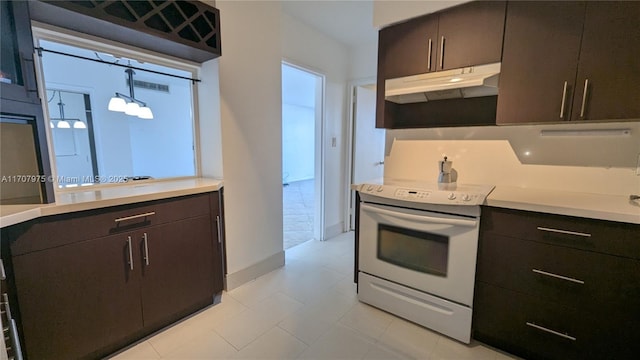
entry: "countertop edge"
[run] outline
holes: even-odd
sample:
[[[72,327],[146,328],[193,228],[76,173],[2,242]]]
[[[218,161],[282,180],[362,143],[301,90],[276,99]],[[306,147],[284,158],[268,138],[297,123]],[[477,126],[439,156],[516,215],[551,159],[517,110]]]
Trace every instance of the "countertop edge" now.
[[[0,228],[3,228],[42,217],[84,211],[115,206],[124,205],[191,195],[209,192],[219,191],[223,186],[223,180],[211,180],[211,183],[201,185],[197,184],[181,188],[162,190],[132,195],[116,196],[104,199],[82,201],[58,204],[6,205],[4,206],[16,206],[22,208],[8,214],[0,216]]]
[[[618,213],[599,210],[597,211],[586,209],[547,205],[506,200],[498,200],[488,198],[485,202],[485,206],[527,211],[531,211],[549,214],[561,215],[617,222],[636,224],[640,224],[640,215],[636,215],[623,213]]]

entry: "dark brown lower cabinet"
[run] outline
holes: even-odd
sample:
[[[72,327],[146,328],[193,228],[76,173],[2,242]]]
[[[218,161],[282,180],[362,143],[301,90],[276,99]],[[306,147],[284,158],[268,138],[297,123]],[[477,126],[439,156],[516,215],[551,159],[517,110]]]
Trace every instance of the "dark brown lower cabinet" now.
[[[216,294],[222,291],[223,281],[220,205],[220,195],[216,192],[79,213],[40,219],[10,228],[3,235],[3,261],[9,265],[9,279],[14,288],[12,296],[17,307],[11,311],[17,314],[25,359],[94,359],[103,357],[196,311],[212,304]],[[112,234],[92,238],[88,234]],[[61,225],[67,225],[65,232],[60,230]]]
[[[528,359],[635,359],[640,353],[640,264],[637,244],[640,225],[506,209],[483,207],[481,224],[473,315],[473,338]]]
[[[22,347],[29,359],[72,359],[96,357],[110,345],[120,342],[143,326],[143,319],[139,293],[141,277],[128,267],[128,247],[127,236],[114,235],[27,254],[13,258],[13,271],[15,275],[24,341]]]
[[[176,316],[180,317],[192,312],[194,306],[198,307],[212,300],[211,296],[214,292],[214,277],[213,258],[218,255],[216,249],[211,241],[202,241],[202,239],[213,239],[213,227],[210,217],[204,216],[196,218],[158,226],[150,229],[142,235],[139,245],[142,256],[140,263],[141,273],[141,299],[144,316],[144,326],[151,329],[175,321]],[[147,242],[146,247],[144,237],[146,236]]]

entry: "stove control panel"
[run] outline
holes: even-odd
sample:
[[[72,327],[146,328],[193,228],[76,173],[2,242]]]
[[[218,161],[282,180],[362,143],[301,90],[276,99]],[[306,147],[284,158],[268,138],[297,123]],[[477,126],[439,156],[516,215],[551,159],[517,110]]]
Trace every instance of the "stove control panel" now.
[[[438,189],[437,186],[432,189],[421,189],[387,185],[378,185],[364,184],[359,187],[360,192],[378,197],[413,202],[433,204],[450,205],[481,205],[494,186],[459,186],[455,189]]]

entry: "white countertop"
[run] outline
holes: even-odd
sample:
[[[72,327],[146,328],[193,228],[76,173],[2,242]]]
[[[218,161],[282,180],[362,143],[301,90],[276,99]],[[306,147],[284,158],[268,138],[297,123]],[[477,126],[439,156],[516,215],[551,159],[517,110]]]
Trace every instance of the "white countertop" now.
[[[72,191],[66,191],[56,194],[56,202],[51,204],[5,205],[0,205],[0,227],[5,227],[40,217],[107,207],[188,195],[219,190],[223,185],[223,180],[204,178],[193,178],[176,180],[137,182],[133,184],[108,186],[92,189],[79,189]]]
[[[497,186],[487,198],[485,203],[489,206],[532,211],[588,218],[640,224],[640,201],[631,201],[628,196],[574,192],[506,186]]]
[[[543,189],[498,185],[488,196],[484,204],[490,206],[555,214],[630,223],[640,224],[640,200],[633,201],[629,200],[629,196],[588,193]],[[387,184],[389,180],[376,179],[366,184]],[[362,184],[352,184],[350,188],[357,191]],[[413,185],[415,182],[407,182]],[[397,184],[398,181],[391,181]]]

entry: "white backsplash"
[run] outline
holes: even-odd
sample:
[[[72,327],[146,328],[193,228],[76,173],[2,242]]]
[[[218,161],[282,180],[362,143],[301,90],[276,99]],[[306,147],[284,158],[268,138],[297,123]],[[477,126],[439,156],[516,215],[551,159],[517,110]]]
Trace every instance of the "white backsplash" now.
[[[458,183],[488,184],[618,195],[627,195],[640,192],[640,177],[637,173],[637,164],[640,153],[640,122],[585,125],[579,124],[552,126],[546,125],[402,130],[391,130],[387,132],[387,155],[385,159],[384,179],[400,179],[430,181],[437,182],[438,163],[445,154],[453,163],[453,167],[458,173]],[[539,135],[541,130],[574,129],[631,129],[631,135],[621,136],[564,136],[551,138]]]

